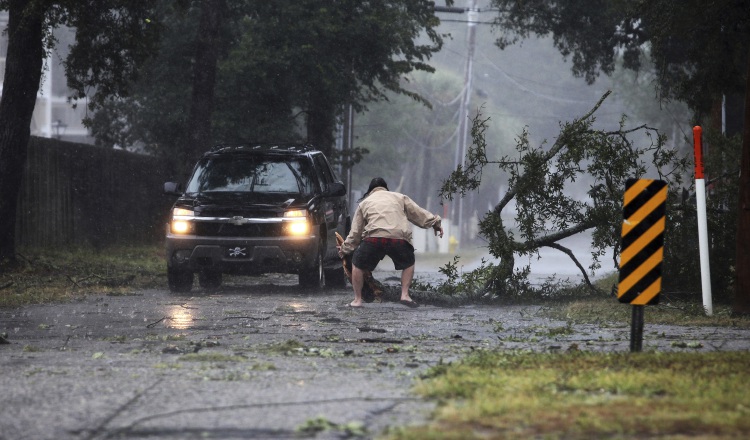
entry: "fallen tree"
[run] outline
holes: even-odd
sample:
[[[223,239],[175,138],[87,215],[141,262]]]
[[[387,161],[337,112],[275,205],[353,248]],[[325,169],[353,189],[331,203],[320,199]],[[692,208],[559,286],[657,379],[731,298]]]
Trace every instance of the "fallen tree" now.
[[[591,235],[592,263],[587,270],[593,271],[601,267],[600,258],[609,250],[614,250],[614,267],[617,267],[622,219],[622,203],[626,180],[633,178],[657,178],[679,186],[688,159],[679,157],[678,152],[665,146],[665,137],[646,124],[626,129],[626,117],[622,117],[618,129],[611,131],[594,129],[595,113],[611,92],[606,92],[589,112],[577,119],[560,125],[560,134],[551,146],[531,146],[527,129],[517,138],[516,157],[505,156],[494,160],[488,159],[485,135],[490,118],[484,118],[480,111],[472,122],[472,142],[462,164],[444,181],[440,191],[441,197],[451,200],[456,196],[461,197],[481,186],[483,168],[496,164],[508,177],[508,188],[501,200],[479,222],[479,235],[486,239],[489,253],[499,260],[498,264],[483,265],[479,270],[484,271],[482,293],[502,294],[520,294],[531,288],[528,282],[529,266],[514,270],[517,256],[539,256],[539,250],[546,247],[563,252],[580,271],[587,286],[594,291],[589,275],[572,250],[559,243],[566,238],[589,231]],[[585,197],[576,197],[572,187],[585,180],[589,186]],[[512,225],[506,225],[507,217],[502,214],[511,207],[515,208]]]

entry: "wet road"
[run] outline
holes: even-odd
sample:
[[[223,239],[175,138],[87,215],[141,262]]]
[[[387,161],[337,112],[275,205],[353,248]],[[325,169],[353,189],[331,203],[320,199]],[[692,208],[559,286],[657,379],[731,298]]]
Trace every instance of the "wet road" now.
[[[629,325],[575,325],[546,318],[540,306],[474,306],[447,308],[424,305],[414,310],[391,301],[354,310],[346,306],[352,297],[349,288],[313,293],[300,290],[293,276],[269,276],[248,282],[243,280],[214,293],[195,291],[191,295],[175,296],[164,290],[141,291],[129,296],[92,296],[70,303],[0,310],[0,332],[7,333],[8,344],[0,345],[0,406],[0,439],[105,439],[112,438],[193,439],[252,439],[374,437],[391,427],[423,422],[433,406],[410,393],[410,388],[428,368],[460,358],[477,349],[489,348],[558,351],[573,349],[596,351],[629,351]],[[646,325],[643,350],[747,350],[750,346],[750,330]]]

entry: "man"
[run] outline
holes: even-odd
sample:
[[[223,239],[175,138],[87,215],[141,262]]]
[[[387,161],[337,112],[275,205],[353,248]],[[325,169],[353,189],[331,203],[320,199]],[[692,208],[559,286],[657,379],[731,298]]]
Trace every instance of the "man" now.
[[[411,298],[408,289],[413,278],[415,258],[410,223],[425,229],[431,227],[437,236],[442,237],[441,217],[433,214],[419,206],[406,195],[389,191],[385,179],[376,176],[371,182],[355,213],[351,230],[345,241],[339,248],[340,258],[353,253],[351,280],[356,298],[350,303],[350,307],[363,307],[362,292],[364,280],[364,271],[372,271],[386,255],[392,259],[396,270],[402,270],[400,303],[410,307],[419,307]]]

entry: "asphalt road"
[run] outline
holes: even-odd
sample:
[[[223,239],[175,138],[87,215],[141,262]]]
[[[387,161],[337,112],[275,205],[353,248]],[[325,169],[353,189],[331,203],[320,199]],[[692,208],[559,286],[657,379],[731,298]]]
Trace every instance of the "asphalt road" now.
[[[239,281],[216,292],[195,291],[189,295],[175,296],[164,290],[148,290],[125,296],[90,296],[75,302],[0,310],[0,329],[9,343],[0,345],[0,439],[200,439],[373,438],[394,427],[423,423],[434,406],[410,392],[411,385],[432,366],[462,358],[474,350],[487,348],[556,351],[575,349],[598,351],[629,351],[629,325],[575,325],[545,318],[541,306],[472,306],[449,308],[425,304],[414,310],[394,302],[367,305],[362,309],[349,308],[350,288],[312,292],[300,290],[293,276],[272,276]],[[749,330],[645,325],[643,350],[749,350]]]

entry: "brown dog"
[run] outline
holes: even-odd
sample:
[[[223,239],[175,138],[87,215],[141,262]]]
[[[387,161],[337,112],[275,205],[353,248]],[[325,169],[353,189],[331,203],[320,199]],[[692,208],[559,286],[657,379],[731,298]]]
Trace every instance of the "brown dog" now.
[[[362,291],[362,297],[364,301],[368,303],[375,302],[379,303],[382,302],[383,286],[380,282],[375,279],[370,271],[364,271],[364,283]],[[351,254],[343,257],[342,260],[342,265],[347,278],[351,283],[352,265]],[[337,231],[336,236],[338,246],[340,247],[345,240]]]

